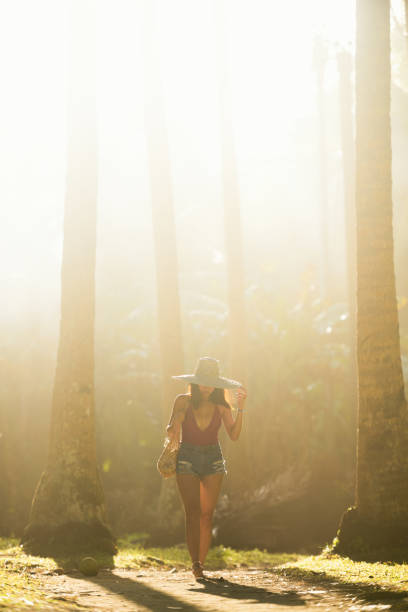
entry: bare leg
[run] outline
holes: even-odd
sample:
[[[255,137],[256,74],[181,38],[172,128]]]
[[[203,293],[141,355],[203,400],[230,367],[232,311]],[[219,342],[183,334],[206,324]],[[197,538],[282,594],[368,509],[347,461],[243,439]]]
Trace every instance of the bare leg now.
[[[185,512],[186,538],[188,549],[193,563],[199,561],[200,537],[200,481],[197,476],[190,474],[177,474],[177,483],[184,506]]]
[[[200,563],[204,563],[206,557],[210,546],[212,533],[212,519],[214,511],[219,495],[223,477],[223,473],[215,473],[203,477],[200,483],[200,505],[201,509],[200,522],[199,556]]]

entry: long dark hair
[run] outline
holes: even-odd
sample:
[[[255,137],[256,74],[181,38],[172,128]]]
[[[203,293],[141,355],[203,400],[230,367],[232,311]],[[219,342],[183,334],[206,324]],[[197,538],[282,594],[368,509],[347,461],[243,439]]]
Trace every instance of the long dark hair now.
[[[222,405],[228,408],[231,408],[229,404],[225,398],[225,393],[224,389],[220,388],[214,388],[213,392],[209,396],[208,400],[217,405]],[[193,409],[197,409],[199,405],[202,398],[201,393],[199,389],[199,384],[190,384],[191,398],[191,404]]]

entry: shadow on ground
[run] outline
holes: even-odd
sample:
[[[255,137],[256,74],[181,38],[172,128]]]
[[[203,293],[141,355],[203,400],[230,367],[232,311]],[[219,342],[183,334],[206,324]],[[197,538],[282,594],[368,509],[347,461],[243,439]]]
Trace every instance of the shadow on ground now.
[[[179,598],[149,586],[140,581],[135,580],[112,573],[106,573],[99,578],[93,578],[82,576],[78,577],[101,586],[109,590],[115,595],[119,595],[125,598],[130,602],[144,606],[153,612],[163,612],[166,608],[181,609],[187,609],[193,612],[202,612],[202,608],[199,608]]]
[[[192,612],[202,612],[202,606],[210,606],[210,601],[206,602],[201,599],[199,608],[189,601],[150,586],[144,582],[111,573],[106,573],[98,578],[86,578],[87,582],[92,582],[101,586],[115,594],[120,595],[129,601],[146,607],[153,612],[162,612],[167,608],[188,610]],[[249,605],[258,604],[278,604],[282,606],[304,606],[305,600],[294,590],[279,592],[253,586],[249,586],[223,579],[204,579],[196,582],[196,586],[185,584],[185,591],[205,595],[222,597],[228,599],[246,601]],[[78,577],[85,580],[84,576]]]
[[[323,572],[319,572],[297,568],[285,568],[284,572],[280,572],[273,569],[269,570],[272,574],[286,575],[285,577],[303,581],[308,584],[316,586],[322,586],[332,592],[343,596],[351,593],[367,604],[387,604],[389,610],[408,610],[408,591],[398,591],[381,587],[375,584],[371,585],[364,583],[353,582],[355,583],[340,582],[335,577],[327,575]]]
[[[303,598],[294,590],[285,590],[282,592],[275,592],[261,587],[249,586],[223,579],[207,579],[199,579],[197,587],[190,588],[189,590],[214,595],[231,599],[246,600],[253,604],[260,603],[266,603],[284,606],[303,606],[305,602]]]

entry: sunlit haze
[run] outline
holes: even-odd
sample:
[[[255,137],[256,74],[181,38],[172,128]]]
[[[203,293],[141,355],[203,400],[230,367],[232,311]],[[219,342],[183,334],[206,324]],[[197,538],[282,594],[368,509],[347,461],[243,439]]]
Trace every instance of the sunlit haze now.
[[[234,600],[223,597],[226,583],[239,606],[267,603],[336,606],[334,595],[367,608],[368,595],[401,588],[378,562],[365,569],[366,588],[354,582],[361,569],[343,571],[337,554],[321,556],[313,574],[331,575],[338,587],[348,574],[357,597],[325,584],[324,590],[303,589],[299,572],[307,578],[309,554],[343,542],[348,529],[351,549],[329,549],[376,560],[371,546],[391,545],[403,543],[407,514],[406,406],[403,387],[408,383],[408,0],[166,0],[0,0],[0,270],[2,305],[0,312],[0,549],[0,601],[7,607],[21,585],[26,585],[19,601],[38,609],[36,590],[44,589],[45,607],[67,604],[49,598],[75,588],[74,602],[122,608],[100,596],[104,580],[119,603],[160,609],[160,601],[189,604],[189,598],[221,598],[233,611]],[[184,568],[189,556],[197,579],[208,550],[215,566],[229,577],[192,591]],[[40,561],[24,558],[15,535]],[[97,583],[83,581],[101,569]],[[294,584],[287,571],[291,552]],[[117,556],[113,535],[121,538]],[[323,572],[320,561],[335,564]]]
[[[326,0],[280,2],[234,0],[224,4],[231,104],[247,247],[252,250],[261,233],[269,233],[270,239],[284,242],[295,237],[306,256],[316,237],[316,142],[315,135],[316,100],[315,77],[312,67],[313,40],[317,34],[333,44],[349,45],[354,29],[354,1]],[[1,275],[14,312],[21,300],[49,300],[49,294],[58,295],[65,175],[66,134],[67,4],[61,1],[3,0],[0,4],[0,32],[2,87],[1,137],[0,141],[2,218],[1,229]],[[216,74],[215,5],[208,0],[177,0],[156,3],[161,60],[178,232],[182,234],[192,231],[213,250],[214,262],[222,261],[222,228],[220,182],[219,103]],[[143,110],[143,50],[139,42],[144,10],[143,1],[98,1],[98,86],[100,169],[98,257],[128,258],[141,257],[153,274],[150,217]],[[327,67],[328,96],[338,79],[333,61]],[[181,266],[188,242],[180,240]]]

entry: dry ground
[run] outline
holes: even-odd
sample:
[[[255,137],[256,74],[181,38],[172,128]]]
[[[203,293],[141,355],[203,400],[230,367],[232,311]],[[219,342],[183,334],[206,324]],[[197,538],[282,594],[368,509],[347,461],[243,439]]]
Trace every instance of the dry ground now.
[[[321,610],[375,611],[380,610],[408,610],[408,598],[402,594],[390,596],[388,592],[373,594],[360,586],[355,588],[335,582],[310,583],[277,574],[272,570],[250,568],[209,572],[207,581],[196,581],[189,571],[177,569],[150,569],[128,570],[123,569],[103,570],[94,578],[85,577],[78,571],[73,571],[68,574],[43,576],[43,589],[59,601],[66,610],[86,609],[96,611],[117,611],[164,612],[168,610],[181,610],[193,612],[260,612],[278,610],[302,609],[317,607]],[[58,609],[54,605],[43,609]]]

